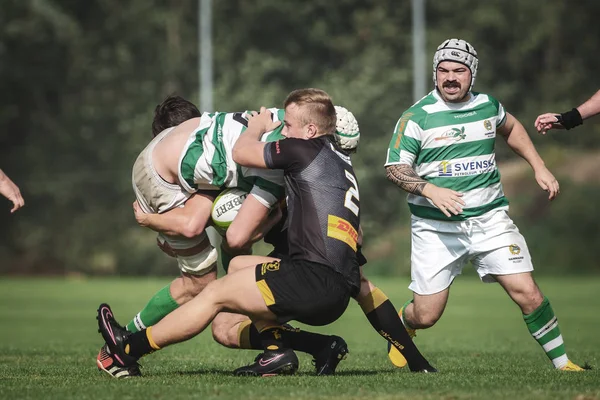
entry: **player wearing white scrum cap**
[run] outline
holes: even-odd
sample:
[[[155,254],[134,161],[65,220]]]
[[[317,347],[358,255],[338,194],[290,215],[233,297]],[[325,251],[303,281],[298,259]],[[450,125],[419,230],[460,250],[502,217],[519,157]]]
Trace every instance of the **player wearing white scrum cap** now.
[[[471,82],[469,87],[469,91],[473,89],[478,69],[478,59],[476,49],[463,39],[448,39],[438,46],[437,50],[434,55],[433,62],[433,80],[436,87],[437,87],[437,72],[439,64],[444,61],[451,61],[461,63],[468,67],[471,73]]]
[[[411,213],[411,288],[414,297],[400,309],[404,324],[410,333],[433,326],[440,318],[446,306],[451,284],[470,260],[483,282],[498,282],[520,308],[529,331],[543,349],[556,369],[571,371],[583,370],[568,359],[556,317],[548,299],[543,295],[532,276],[533,265],[525,239],[508,215],[508,201],[504,194],[495,157],[495,138],[500,135],[512,150],[526,160],[532,168],[538,185],[549,194],[549,201],[559,194],[559,184],[537,152],[522,124],[513,116],[505,111],[501,103],[490,95],[472,91],[478,68],[477,51],[463,39],[448,39],[439,46],[433,57],[433,81],[436,88],[403,113],[396,126],[389,146],[385,165],[388,179],[409,193],[407,199]],[[396,365],[394,348],[389,356]]]

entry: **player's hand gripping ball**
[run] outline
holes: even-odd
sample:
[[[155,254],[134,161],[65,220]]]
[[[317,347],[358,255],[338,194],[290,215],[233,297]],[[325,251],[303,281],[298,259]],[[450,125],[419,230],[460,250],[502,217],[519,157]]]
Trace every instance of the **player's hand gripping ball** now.
[[[214,201],[211,212],[211,216],[213,224],[218,233],[224,236],[228,228],[239,211],[243,202],[249,193],[238,188],[229,188],[220,193]]]

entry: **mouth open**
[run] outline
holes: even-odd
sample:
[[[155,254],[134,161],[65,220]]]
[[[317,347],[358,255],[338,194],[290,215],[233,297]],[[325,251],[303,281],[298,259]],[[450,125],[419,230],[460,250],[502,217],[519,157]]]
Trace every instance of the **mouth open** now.
[[[449,94],[455,94],[459,93],[461,87],[454,85],[443,86],[444,91]]]

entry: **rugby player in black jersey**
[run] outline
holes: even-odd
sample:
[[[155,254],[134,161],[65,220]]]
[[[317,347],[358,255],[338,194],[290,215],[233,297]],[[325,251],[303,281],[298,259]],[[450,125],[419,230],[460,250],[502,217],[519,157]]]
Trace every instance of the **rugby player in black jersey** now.
[[[268,143],[260,142],[258,138],[263,133],[274,128],[270,113],[262,107],[261,114],[253,113],[248,128],[240,137],[234,148],[234,161],[241,165],[284,170],[288,200],[288,232],[289,258],[282,260],[265,257],[263,263],[243,268],[211,283],[195,298],[171,313],[155,325],[136,333],[128,334],[115,322],[109,308],[99,310],[99,328],[110,350],[124,366],[136,363],[139,358],[168,345],[186,340],[203,331],[220,311],[226,311],[248,315],[260,333],[264,351],[252,365],[237,370],[237,374],[260,375],[294,373],[298,366],[298,360],[292,349],[287,347],[280,333],[284,322],[295,320],[311,325],[326,325],[338,319],[346,309],[350,298],[358,295],[360,287],[360,274],[357,253],[360,208],[358,187],[349,157],[337,148],[331,136],[335,128],[335,110],[328,95],[318,89],[304,89],[290,93],[285,103],[286,113],[284,135],[286,140]],[[424,358],[422,369],[431,368]]]

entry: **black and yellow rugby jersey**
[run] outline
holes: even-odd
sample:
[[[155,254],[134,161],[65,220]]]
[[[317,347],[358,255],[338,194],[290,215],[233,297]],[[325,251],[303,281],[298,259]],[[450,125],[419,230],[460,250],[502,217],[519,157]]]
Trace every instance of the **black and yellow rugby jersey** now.
[[[328,135],[309,140],[295,139],[291,138],[269,143],[265,147],[264,153],[265,163],[269,169],[283,169],[288,207],[288,235],[289,255],[292,260],[304,260],[318,263],[331,268],[343,275],[355,295],[360,287],[360,272],[356,253],[360,220],[359,189],[349,156],[335,144],[332,137]]]

